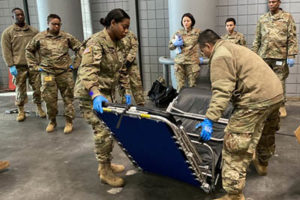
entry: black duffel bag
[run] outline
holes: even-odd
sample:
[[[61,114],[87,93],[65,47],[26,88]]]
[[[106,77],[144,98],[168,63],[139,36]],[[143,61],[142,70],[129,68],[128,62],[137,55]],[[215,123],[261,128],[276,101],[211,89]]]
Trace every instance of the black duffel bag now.
[[[156,80],[152,85],[152,86],[149,92],[148,93],[149,98],[154,102],[157,107],[167,107],[172,100],[178,95],[176,90],[172,87],[167,87],[162,83],[163,81]]]

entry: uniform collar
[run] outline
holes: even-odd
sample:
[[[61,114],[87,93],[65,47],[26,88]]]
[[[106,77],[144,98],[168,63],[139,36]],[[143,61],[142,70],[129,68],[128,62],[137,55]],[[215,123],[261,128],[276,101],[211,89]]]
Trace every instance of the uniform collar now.
[[[215,43],[215,44],[213,48],[212,52],[209,59],[209,63],[208,64],[210,65],[211,60],[213,56],[214,55],[217,48],[222,45],[225,41],[226,40],[220,39]]]
[[[49,30],[49,28],[47,28],[46,33],[46,37],[61,37],[62,35],[62,31],[60,30],[58,34],[58,35],[51,34]]]
[[[184,34],[188,34],[193,32],[194,28],[191,28],[191,30],[189,32],[183,28],[184,29],[182,29]]]
[[[277,18],[281,17],[281,16],[283,12],[283,10],[281,9],[279,9],[278,13],[274,14],[274,15],[269,11],[268,13],[269,17],[273,18]]]
[[[233,31],[230,35],[228,32],[228,36],[233,36],[237,34],[237,31]]]
[[[104,28],[103,32],[105,36],[106,42],[107,40],[107,45],[110,47],[118,49],[121,43],[121,40],[119,41],[114,42],[109,35],[106,28]]]
[[[19,31],[24,31],[29,29],[29,25],[25,23],[26,24],[22,27],[20,27],[16,24],[12,25],[14,26],[14,30]]]

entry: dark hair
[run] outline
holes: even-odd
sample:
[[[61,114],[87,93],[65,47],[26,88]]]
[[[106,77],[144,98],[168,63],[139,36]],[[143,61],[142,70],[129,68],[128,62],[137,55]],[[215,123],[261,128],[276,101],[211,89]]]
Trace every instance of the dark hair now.
[[[103,26],[108,27],[110,26],[112,20],[115,20],[116,23],[118,23],[122,21],[124,20],[122,19],[130,19],[129,15],[122,9],[118,8],[116,9],[114,9],[109,12],[105,18],[101,18],[100,21],[100,22]]]
[[[61,20],[61,18],[56,14],[49,14],[47,18],[47,22],[49,25],[50,20],[55,18],[59,19],[60,22]]]
[[[203,31],[202,31],[199,36],[198,39],[198,43],[199,41],[200,46],[204,46],[206,44],[204,43],[209,43],[214,45],[217,41],[217,40],[221,39],[219,35],[212,30],[211,29],[207,29]]]
[[[181,24],[183,28],[183,23],[182,22],[184,17],[189,17],[191,19],[192,23],[191,27],[193,27],[195,24],[195,20],[192,14],[190,13],[186,13],[182,16],[181,20]]]
[[[13,13],[17,10],[19,10],[23,12],[24,12],[23,9],[19,8],[20,7],[16,7],[12,9],[11,12],[12,13]]]
[[[227,22],[231,22],[231,20],[234,24],[235,26],[236,24],[236,20],[233,18],[227,18],[225,22],[225,26]]]

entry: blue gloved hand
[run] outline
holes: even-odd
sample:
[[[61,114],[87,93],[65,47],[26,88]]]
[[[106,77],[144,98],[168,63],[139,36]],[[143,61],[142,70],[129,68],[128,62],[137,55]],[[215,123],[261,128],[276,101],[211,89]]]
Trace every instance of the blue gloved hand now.
[[[181,37],[178,37],[173,43],[173,44],[175,47],[179,47],[183,46],[184,42],[183,44],[183,41]]]
[[[203,64],[204,63],[204,59],[205,58],[201,57],[198,59],[200,60],[200,64]]]
[[[96,96],[93,100],[93,109],[97,112],[102,114],[103,113],[103,109],[102,104],[104,102],[108,102],[108,101],[105,97],[100,95],[101,96]]]
[[[182,50],[181,47],[177,47],[176,50],[177,48],[176,52],[177,54],[181,54]]]
[[[38,69],[39,72],[43,72],[44,70],[41,68]]]
[[[72,71],[74,69],[72,65],[69,66],[69,67]]]
[[[288,58],[287,61],[287,63],[289,67],[293,67],[295,63],[295,60],[291,58],[292,59]]]
[[[211,119],[205,118],[203,122],[197,124],[195,128],[197,129],[201,127],[202,127],[201,134],[200,132],[200,137],[205,141],[207,141],[211,139],[211,136],[213,132],[213,121],[209,120]]]
[[[12,75],[16,77],[18,73],[16,67],[17,66],[13,66],[9,67],[10,72]]]
[[[130,105],[131,103],[131,95],[129,94],[125,94],[126,102],[127,105]]]

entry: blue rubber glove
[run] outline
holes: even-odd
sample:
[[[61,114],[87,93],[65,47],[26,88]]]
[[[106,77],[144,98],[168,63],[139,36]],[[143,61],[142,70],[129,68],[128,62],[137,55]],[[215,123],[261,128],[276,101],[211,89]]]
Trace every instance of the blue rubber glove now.
[[[69,66],[69,67],[72,71],[74,69],[72,65]]]
[[[130,105],[131,103],[131,95],[127,94],[125,94],[126,102],[127,105]]]
[[[17,66],[13,66],[9,67],[10,72],[12,75],[16,77],[18,73],[16,67]]]
[[[96,96],[93,100],[93,109],[97,112],[102,114],[103,113],[103,109],[102,104],[104,102],[108,102],[108,101],[105,97],[100,95],[101,96]]]
[[[213,132],[213,121],[209,120],[211,119],[205,118],[203,122],[197,124],[195,128],[197,129],[201,127],[202,127],[201,134],[200,132],[200,137],[205,141],[207,141],[211,139],[211,136]]]
[[[200,64],[203,64],[204,63],[204,59],[205,58],[201,57],[198,59],[200,60]]]
[[[295,63],[295,60],[293,59],[288,58],[287,61],[287,63],[289,67],[293,67]]]
[[[173,43],[173,44],[175,47],[179,47],[183,46],[184,42],[183,44],[183,41],[181,37],[178,37]]]

